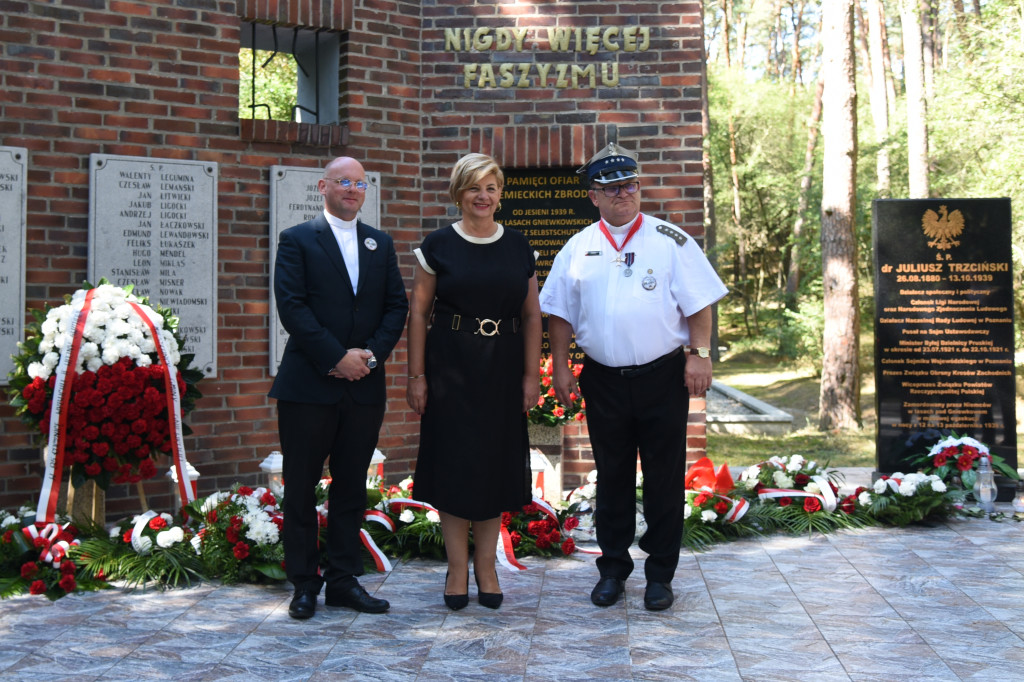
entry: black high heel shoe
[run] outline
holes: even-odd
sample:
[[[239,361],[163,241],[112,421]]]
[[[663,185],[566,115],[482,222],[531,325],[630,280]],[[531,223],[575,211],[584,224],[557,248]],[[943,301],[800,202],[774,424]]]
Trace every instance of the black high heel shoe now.
[[[492,609],[498,609],[501,605],[503,601],[503,593],[488,593],[480,591],[480,586],[479,579],[474,571],[474,577],[478,590],[478,603],[482,606]]]
[[[444,601],[448,608],[454,611],[460,610],[466,607],[469,601],[468,592],[468,574],[467,577],[467,594],[449,594],[445,592],[443,595]],[[447,581],[449,573],[446,570],[446,577],[445,584],[447,587]]]

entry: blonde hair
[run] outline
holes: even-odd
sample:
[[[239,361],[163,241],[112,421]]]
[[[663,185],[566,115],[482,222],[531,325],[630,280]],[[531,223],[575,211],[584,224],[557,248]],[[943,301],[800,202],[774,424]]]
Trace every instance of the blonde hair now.
[[[460,158],[453,168],[450,181],[449,192],[451,198],[454,203],[458,204],[462,193],[488,175],[494,174],[497,180],[499,188],[503,188],[504,178],[503,173],[498,164],[492,157],[478,153],[471,153]]]

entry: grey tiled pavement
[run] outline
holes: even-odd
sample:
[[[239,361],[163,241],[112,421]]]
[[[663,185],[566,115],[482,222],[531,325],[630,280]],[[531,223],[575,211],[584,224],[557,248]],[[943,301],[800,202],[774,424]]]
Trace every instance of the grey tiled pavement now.
[[[369,574],[361,580],[368,591],[392,602],[387,615],[368,615],[322,605],[310,621],[294,621],[287,615],[288,587],[205,584],[186,589],[126,592],[118,589],[70,596],[55,602],[28,596],[0,601],[0,680],[410,680],[943,680],[1024,680],[1024,524],[968,518],[928,527],[882,528],[798,537],[778,535],[718,545],[701,554],[683,550],[673,585],[677,601],[669,611],[654,613],[643,610],[642,552],[634,548],[638,566],[628,583],[626,599],[607,609],[591,605],[588,594],[597,577],[592,554],[558,559],[526,558],[527,571],[500,573],[506,603],[495,612],[475,603],[460,612],[450,612],[441,601],[445,568],[441,562],[420,560],[398,563],[390,574]]]

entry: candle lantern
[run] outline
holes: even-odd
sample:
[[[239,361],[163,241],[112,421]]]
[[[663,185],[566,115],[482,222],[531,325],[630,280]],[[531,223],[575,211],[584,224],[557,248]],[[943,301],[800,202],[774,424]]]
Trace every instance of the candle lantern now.
[[[199,473],[191,463],[187,463],[186,467],[194,498],[198,497],[197,486],[197,481],[199,477]],[[171,466],[166,475],[172,486],[172,495],[178,498],[178,478],[177,467]]]
[[[273,451],[268,456],[260,465],[261,470],[265,471],[267,478],[267,482],[266,487],[276,496],[281,497],[284,489],[283,470],[283,454],[279,451]]]

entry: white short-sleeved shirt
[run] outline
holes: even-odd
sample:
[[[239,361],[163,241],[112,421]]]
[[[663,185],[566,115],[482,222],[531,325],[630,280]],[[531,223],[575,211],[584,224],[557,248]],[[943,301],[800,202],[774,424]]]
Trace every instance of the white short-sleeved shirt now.
[[[557,255],[540,294],[541,311],[566,319],[573,327],[577,346],[599,363],[615,367],[640,365],[654,360],[690,342],[686,317],[725,297],[727,290],[696,241],[680,228],[642,213],[642,226],[618,253],[595,222],[573,236]],[[630,276],[626,276],[627,264],[614,261],[631,253],[633,257]],[[615,237],[620,244],[623,236],[619,235]]]

